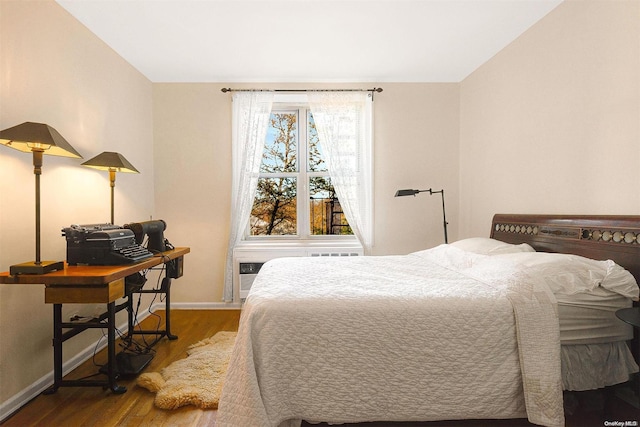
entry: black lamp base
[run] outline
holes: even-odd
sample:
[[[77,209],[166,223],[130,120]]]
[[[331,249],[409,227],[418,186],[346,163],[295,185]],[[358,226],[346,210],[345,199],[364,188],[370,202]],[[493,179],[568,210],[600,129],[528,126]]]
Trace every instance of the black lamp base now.
[[[27,262],[10,266],[10,275],[25,274],[46,274],[53,271],[60,270],[64,269],[64,261],[42,261],[38,263],[31,261],[32,262]]]

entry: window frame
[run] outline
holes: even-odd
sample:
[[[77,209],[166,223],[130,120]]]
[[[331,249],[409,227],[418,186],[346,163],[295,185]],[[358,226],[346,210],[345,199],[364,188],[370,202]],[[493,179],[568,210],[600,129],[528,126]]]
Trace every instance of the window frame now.
[[[243,240],[249,242],[265,242],[310,241],[314,242],[327,241],[357,242],[358,240],[355,234],[329,234],[315,235],[311,233],[310,212],[310,192],[309,179],[313,177],[326,177],[331,178],[329,171],[309,171],[309,148],[308,115],[311,111],[308,102],[280,102],[274,101],[270,112],[297,112],[297,172],[259,173],[259,179],[266,178],[295,178],[297,182],[296,199],[296,235],[251,235],[251,226],[250,221],[246,226]],[[305,135],[302,141],[300,135]]]

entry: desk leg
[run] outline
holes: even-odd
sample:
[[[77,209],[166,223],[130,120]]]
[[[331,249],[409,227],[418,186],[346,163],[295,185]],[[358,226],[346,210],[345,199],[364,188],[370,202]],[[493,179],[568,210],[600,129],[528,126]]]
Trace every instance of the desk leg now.
[[[62,383],[62,345],[63,341],[62,334],[62,304],[54,304],[53,309],[53,344],[54,366],[54,384],[49,388],[45,390],[43,394],[52,394],[56,392]]]
[[[133,336],[134,327],[133,310],[133,293],[130,293],[126,295],[127,301],[127,306],[128,326],[127,339],[131,339]]]
[[[170,304],[170,298],[171,278],[167,277],[163,280],[163,284],[165,293],[165,315],[166,325],[165,327],[166,331],[166,335],[169,340],[174,340],[178,339],[178,336],[171,334],[170,323],[170,311],[171,313]]]
[[[116,363],[115,326],[115,301],[107,304],[108,314],[108,326],[107,330],[108,346],[108,370],[107,368],[109,386],[112,392],[117,394],[121,394],[127,391],[126,387],[117,385],[116,381],[117,367]]]

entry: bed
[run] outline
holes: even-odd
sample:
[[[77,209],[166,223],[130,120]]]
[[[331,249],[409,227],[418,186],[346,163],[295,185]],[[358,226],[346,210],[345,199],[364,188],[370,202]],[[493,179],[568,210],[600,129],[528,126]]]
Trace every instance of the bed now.
[[[260,271],[244,305],[237,338],[220,401],[217,423],[222,426],[298,427],[302,420],[335,424],[372,421],[431,421],[435,420],[528,418],[531,423],[548,426],[564,426],[562,394],[563,390],[587,390],[623,382],[638,369],[626,343],[634,334],[628,325],[615,319],[615,310],[630,306],[638,297],[636,278],[640,277],[640,216],[494,215],[489,238],[467,239],[402,256],[331,258],[286,258],[269,261]]]

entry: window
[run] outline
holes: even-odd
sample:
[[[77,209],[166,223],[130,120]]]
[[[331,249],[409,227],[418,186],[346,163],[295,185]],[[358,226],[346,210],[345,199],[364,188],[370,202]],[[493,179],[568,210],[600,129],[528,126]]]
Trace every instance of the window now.
[[[253,237],[275,237],[318,238],[315,236],[353,236],[353,232],[342,210],[330,177],[312,114],[306,106],[287,107],[275,105],[270,115],[258,181],[256,196],[252,206],[247,235]]]
[[[245,238],[268,240],[267,246],[271,246],[273,239],[296,237],[298,247],[310,246],[308,239],[350,239],[344,245],[358,244],[367,255],[373,244],[373,195],[372,94],[361,91],[311,91],[305,94],[279,94],[269,91],[239,91],[232,96],[232,158],[233,166],[231,198],[232,213],[225,273],[224,301],[233,301],[233,253]],[[275,142],[276,132],[267,137],[272,113],[287,113],[295,116],[290,131],[284,133],[285,137],[295,136],[291,148],[290,165],[284,150],[276,150],[271,164],[261,157]],[[285,202],[287,208],[268,216],[269,209]],[[331,159],[331,180],[324,163]],[[265,190],[256,198],[259,180]],[[308,114],[308,105],[314,114],[313,121]],[[321,205],[326,198],[334,205]],[[323,147],[313,143],[314,138],[322,142]],[[316,208],[323,206],[324,218]],[[277,106],[297,106],[286,110]],[[321,228],[334,235],[322,234]],[[270,185],[274,191],[267,197]],[[251,225],[256,227],[252,235]],[[328,212],[333,220],[327,219]]]

